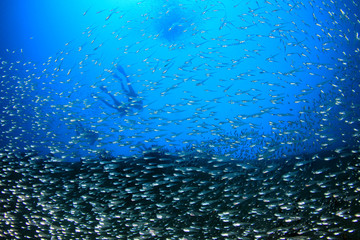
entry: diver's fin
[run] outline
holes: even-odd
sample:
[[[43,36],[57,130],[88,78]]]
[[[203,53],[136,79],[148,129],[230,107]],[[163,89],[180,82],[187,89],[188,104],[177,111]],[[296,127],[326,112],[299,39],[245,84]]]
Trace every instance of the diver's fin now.
[[[103,85],[99,87],[100,89],[101,90],[106,93],[108,93],[108,91],[106,87],[106,86]]]
[[[117,68],[118,71],[127,78],[128,77],[125,71],[121,65],[118,65]]]

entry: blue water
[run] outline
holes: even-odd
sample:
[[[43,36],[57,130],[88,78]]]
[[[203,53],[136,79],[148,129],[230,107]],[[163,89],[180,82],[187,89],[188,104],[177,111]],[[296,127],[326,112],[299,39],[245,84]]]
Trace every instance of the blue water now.
[[[269,159],[333,149],[354,148],[358,147],[359,116],[358,112],[359,100],[359,21],[355,12],[360,9],[354,1],[308,1],[304,2],[286,1],[103,1],[51,1],[39,0],[29,1],[1,1],[1,16],[8,24],[1,24],[2,90],[2,149],[33,150],[51,154],[65,160],[77,160],[84,156],[93,155],[106,151],[114,155],[140,155],[145,151],[153,149],[181,154],[185,152],[208,152],[231,159]],[[129,77],[130,84],[143,102],[143,110],[132,109],[124,116],[104,103],[115,104],[109,95],[124,103],[128,100],[122,84],[126,84],[125,77],[115,69],[120,65]],[[107,87],[108,95],[100,88]],[[114,77],[115,72],[121,79]]]

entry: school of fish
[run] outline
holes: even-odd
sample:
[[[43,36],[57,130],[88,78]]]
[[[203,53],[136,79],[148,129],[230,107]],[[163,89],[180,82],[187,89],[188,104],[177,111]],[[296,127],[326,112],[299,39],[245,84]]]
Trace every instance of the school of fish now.
[[[360,20],[358,16],[360,3],[354,0],[293,1],[275,0],[236,1],[204,0],[188,1],[162,0],[156,1],[144,0],[127,7],[97,10],[90,8],[82,14],[84,18],[99,19],[44,62],[35,62],[24,57],[23,50],[8,50],[0,58],[1,137],[0,146],[0,239],[360,239],[359,223],[360,213],[360,95]]]

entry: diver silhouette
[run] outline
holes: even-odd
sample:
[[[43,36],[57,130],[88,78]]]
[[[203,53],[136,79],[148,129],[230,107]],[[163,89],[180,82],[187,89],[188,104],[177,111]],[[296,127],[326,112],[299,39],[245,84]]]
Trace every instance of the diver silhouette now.
[[[125,115],[133,110],[133,109],[140,110],[143,108],[143,102],[137,93],[136,93],[131,85],[130,78],[126,73],[124,69],[120,66],[117,66],[117,70],[125,77],[126,81],[127,89],[125,86],[122,78],[115,73],[112,73],[113,77],[114,77],[120,80],[122,90],[126,96],[127,98],[127,102],[121,102],[112,94],[111,94],[105,86],[100,86],[100,90],[101,90],[111,98],[113,102],[113,104],[110,103],[102,98],[98,96],[96,97],[100,100],[106,105],[111,108],[115,109],[119,112],[121,116],[125,116]]]

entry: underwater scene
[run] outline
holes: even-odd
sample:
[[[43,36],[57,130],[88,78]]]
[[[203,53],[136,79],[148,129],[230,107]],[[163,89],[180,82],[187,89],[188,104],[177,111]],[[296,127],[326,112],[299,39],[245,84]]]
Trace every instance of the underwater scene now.
[[[289,0],[80,0],[76,1],[14,0],[0,3],[0,120],[0,239],[309,239],[360,239],[360,17],[360,2],[356,0]]]

